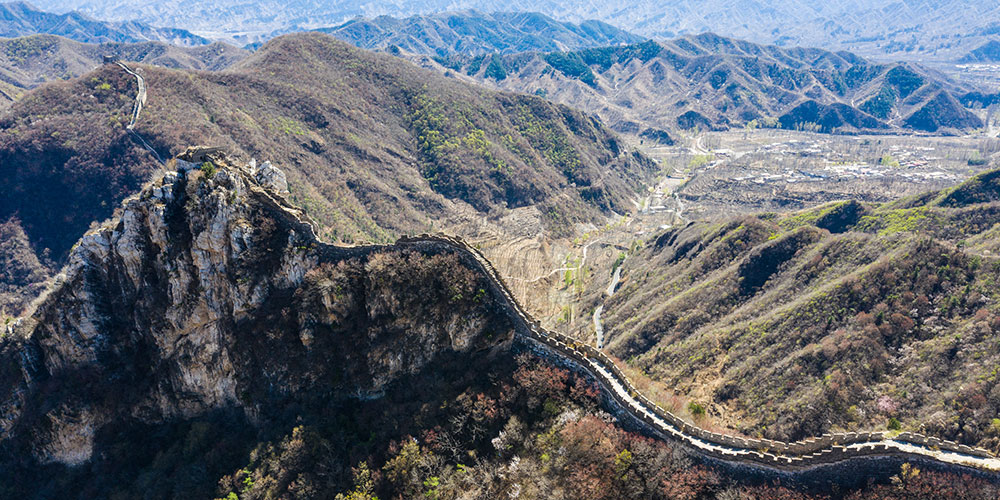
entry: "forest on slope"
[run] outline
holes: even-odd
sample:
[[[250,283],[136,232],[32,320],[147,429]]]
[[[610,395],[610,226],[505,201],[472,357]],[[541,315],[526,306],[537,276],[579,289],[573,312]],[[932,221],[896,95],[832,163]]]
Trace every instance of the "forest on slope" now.
[[[434,57],[440,70],[466,74],[483,83],[505,89],[538,94],[596,114],[615,130],[637,134],[645,130],[712,129],[742,128],[751,122],[756,126],[839,133],[874,132],[902,132],[959,133],[982,127],[982,120],[963,106],[969,89],[919,65],[908,63],[875,63],[851,53],[808,48],[790,48],[756,44],[707,33],[664,41],[649,41],[634,45],[596,48],[564,52],[471,55],[461,54]]]
[[[996,380],[1000,353],[995,340],[1000,333],[998,235],[1000,224],[1000,170],[981,174],[958,186],[881,205],[845,201],[791,214],[769,213],[714,222],[695,222],[655,234],[623,264],[621,285],[605,305],[604,320],[609,351],[698,405],[719,425],[750,435],[784,440],[846,430],[913,430],[1000,452],[1000,394]],[[598,291],[586,300],[602,300]]]

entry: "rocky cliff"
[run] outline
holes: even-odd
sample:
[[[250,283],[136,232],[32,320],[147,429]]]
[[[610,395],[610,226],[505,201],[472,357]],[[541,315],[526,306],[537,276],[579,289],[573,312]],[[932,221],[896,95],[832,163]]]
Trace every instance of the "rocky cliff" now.
[[[470,360],[504,347],[512,332],[508,318],[498,312],[488,287],[452,249],[430,243],[350,249],[323,244],[316,239],[311,224],[278,193],[286,189],[281,171],[266,163],[261,169],[216,156],[199,166],[182,160],[124,203],[120,216],[87,233],[71,252],[68,263],[27,315],[8,327],[0,343],[0,454],[0,473],[31,469],[32,465],[111,467],[116,447],[128,446],[127,433],[223,411],[250,428],[273,420],[292,406],[335,406],[379,398],[403,375],[414,374],[443,357],[460,353]]]

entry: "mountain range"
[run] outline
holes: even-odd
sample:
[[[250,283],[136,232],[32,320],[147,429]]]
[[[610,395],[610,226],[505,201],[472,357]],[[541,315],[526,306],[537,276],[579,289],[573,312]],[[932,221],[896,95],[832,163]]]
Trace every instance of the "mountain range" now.
[[[415,67],[401,59],[359,50],[322,33],[281,36],[226,71],[202,72],[142,66],[149,97],[136,130],[164,158],[177,153],[178,144],[204,144],[224,147],[236,156],[284,158],[293,200],[303,205],[318,222],[321,235],[332,241],[389,241],[396,235],[446,227],[459,232],[496,230],[501,234],[572,234],[577,224],[602,224],[610,214],[630,211],[637,188],[657,169],[651,161],[625,147],[617,137],[592,117],[536,97],[494,92],[455,81]],[[0,220],[17,217],[33,247],[59,262],[91,222],[109,216],[115,203],[132,193],[159,165],[122,127],[130,117],[137,81],[116,65],[106,65],[79,78],[45,85],[27,93],[0,117],[0,176],[6,194],[0,200]]]
[[[749,1],[733,2],[717,0],[706,2],[681,1],[666,3],[647,0],[621,5],[564,0],[543,3],[522,1],[492,2],[439,1],[415,3],[390,3],[367,1],[320,2],[315,0],[284,2],[269,0],[258,2],[251,8],[236,0],[212,1],[190,1],[170,0],[153,5],[135,0],[100,1],[96,0],[37,0],[40,7],[56,11],[79,10],[100,18],[119,21],[135,19],[155,25],[183,26],[207,38],[226,38],[251,43],[280,30],[317,28],[337,26],[353,18],[387,15],[402,18],[414,15],[474,8],[483,12],[502,11],[539,12],[561,21],[579,22],[597,19],[645,37],[664,39],[710,31],[759,43],[793,46],[812,46],[854,51],[860,54],[885,58],[931,58],[954,61],[981,44],[996,28],[1000,6],[967,0],[928,1],[924,0],[878,0],[874,2],[855,0],[833,4],[811,0]]]
[[[815,49],[784,49],[706,34],[663,42],[646,42],[572,51],[497,53],[558,44],[541,35],[554,24],[564,34],[574,34],[581,26],[568,27],[531,16],[476,16],[468,15],[410,19],[407,25],[385,20],[379,30],[367,30],[375,25],[359,21],[334,29],[334,35],[361,45],[395,50],[395,54],[441,73],[504,90],[535,94],[593,113],[619,132],[661,136],[666,143],[678,129],[723,129],[753,125],[833,132],[874,132],[909,131],[939,133],[962,133],[982,127],[984,117],[980,110],[991,97],[925,67],[909,63],[874,63],[845,51],[836,53]],[[0,106],[10,103],[23,91],[45,81],[75,77],[98,66],[106,55],[176,69],[224,70],[249,53],[222,43],[184,49],[159,42],[89,45],[47,35],[0,41]],[[577,45],[593,45],[616,39],[597,31],[573,39]],[[499,25],[522,34],[509,39]],[[492,26],[486,30],[472,30],[469,26]],[[497,44],[500,39],[511,40],[510,45]],[[631,39],[618,32],[620,42]]]
[[[995,499],[1000,495],[1000,177],[994,140],[919,136],[974,132],[1000,96],[967,87],[913,62],[879,64],[849,52],[764,45],[702,32],[665,41],[645,40],[600,22],[568,24],[537,14],[460,13],[326,23],[335,13],[372,6],[358,3],[202,4],[197,0],[144,4],[80,0],[79,6],[167,17],[183,10],[220,39],[268,39],[245,50],[221,43],[187,48],[156,42],[89,44],[50,34],[0,40],[0,179],[0,498],[449,499],[535,498],[780,500]],[[965,182],[899,199],[843,199],[822,187],[836,181],[806,169],[781,181],[803,187],[798,211],[700,217],[690,204],[721,181],[730,193],[751,185],[781,211],[790,206],[780,186],[715,163],[710,177],[678,178],[611,130],[670,145],[679,131],[742,128],[745,142],[784,137],[749,154],[797,168],[806,147],[854,150],[839,163],[860,171],[883,151],[920,149],[952,160],[933,186],[970,174]],[[731,28],[736,19],[793,17],[807,30],[813,17],[851,11],[910,23],[931,18],[947,2],[876,4],[746,3],[697,14]],[[716,8],[714,1],[701,5],[541,5],[566,17],[585,10],[634,21],[651,32],[687,19],[637,18],[639,12]],[[848,183],[883,183],[883,173],[918,168],[916,161],[886,153],[877,172]],[[812,132],[909,134],[892,140],[767,131],[750,137],[753,127],[781,127]],[[310,31],[271,37],[283,28],[337,26],[328,33]],[[397,3],[390,13],[433,7]],[[686,147],[665,148],[687,161]]]
[[[217,70],[225,68],[246,56],[247,52],[227,44],[217,43],[195,47],[180,47],[162,42],[116,43],[88,44],[53,35],[34,35],[20,38],[0,39],[0,109],[7,107],[22,93],[45,82],[73,78],[91,71],[105,63],[106,57],[150,64],[168,68],[180,68],[200,70]]]
[[[104,43],[108,42],[129,43],[148,41],[159,41],[181,46],[205,45],[211,41],[181,29],[156,27],[130,19],[125,19],[113,22],[101,21],[76,11],[59,14],[42,11],[25,2],[0,3],[0,37],[11,38],[37,34],[59,35],[77,41],[89,43]]]
[[[691,398],[732,427],[746,433],[784,439],[862,428],[883,428],[894,418],[903,427],[1000,451],[1000,434],[992,426],[1000,400],[992,374],[1000,356],[995,340],[1000,332],[1000,316],[996,311],[1000,220],[1000,171],[991,170],[957,186],[879,205],[846,200],[795,213],[768,213],[713,222],[697,222],[652,234],[644,248],[624,260],[618,290],[604,303],[602,282],[591,293],[595,305],[603,302],[608,350],[650,377]]]
[[[851,462],[853,477],[822,473],[772,474],[766,469],[703,460],[699,454],[633,426],[583,371],[560,368],[557,358],[524,337],[525,320],[511,313],[512,303],[474,252],[443,239],[411,238],[389,245],[341,247],[319,241],[305,212],[287,202],[285,176],[273,165],[245,163],[222,154],[189,149],[121,205],[116,217],[95,225],[74,247],[62,272],[24,317],[6,326],[0,345],[0,496],[12,498],[111,498],[145,496],[160,498],[330,498],[420,497],[485,499],[525,495],[560,499],[807,498],[805,491],[830,491],[862,500],[917,498],[941,494],[975,499],[996,497],[996,485],[957,466],[922,469],[887,454]]]
[[[755,125],[832,132],[908,130],[927,132],[957,132],[982,127],[982,119],[960,104],[968,89],[931,70],[908,63],[874,63],[850,53],[800,48],[789,49],[737,40],[704,33],[665,42],[648,41],[641,44],[563,52],[498,55],[415,58],[426,66],[437,66],[440,71],[469,75],[477,81],[499,88],[543,95],[558,102],[568,103],[595,114],[618,131],[639,133],[647,129],[726,129],[755,121]]]
[[[403,20],[383,15],[372,19],[355,19],[337,27],[317,29],[362,48],[371,49],[387,49],[392,46],[413,53],[444,56],[456,53],[465,54],[567,51],[596,47],[639,43],[646,39],[599,21],[584,21],[579,24],[559,22],[541,14],[530,12],[508,12],[482,13],[467,11],[408,17]]]

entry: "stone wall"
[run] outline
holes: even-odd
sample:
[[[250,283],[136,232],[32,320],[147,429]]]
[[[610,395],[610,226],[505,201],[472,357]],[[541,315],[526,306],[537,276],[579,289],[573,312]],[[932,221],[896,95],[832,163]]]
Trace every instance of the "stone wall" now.
[[[643,425],[653,434],[674,439],[703,455],[725,461],[788,471],[805,470],[850,459],[900,456],[987,471],[1000,472],[1000,461],[986,450],[909,432],[894,435],[883,432],[865,432],[835,433],[793,442],[738,437],[704,430],[665,410],[640,393],[616,363],[603,352],[590,345],[546,329],[523,309],[501,276],[478,250],[456,237],[438,234],[425,234],[415,237],[402,237],[397,245],[436,243],[459,248],[483,270],[497,293],[505,299],[520,334],[547,347],[550,351],[565,358],[570,363],[564,363],[593,377],[617,406]]]

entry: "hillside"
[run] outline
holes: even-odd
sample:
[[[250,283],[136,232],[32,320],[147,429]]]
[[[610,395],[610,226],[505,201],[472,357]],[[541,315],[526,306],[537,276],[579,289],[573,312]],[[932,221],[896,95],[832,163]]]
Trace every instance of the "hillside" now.
[[[17,38],[0,39],[0,109],[6,108],[23,92],[49,81],[70,79],[92,71],[103,64],[105,56],[171,68],[180,68],[202,70],[217,70],[225,68],[246,56],[247,52],[223,43],[217,43],[195,47],[180,47],[160,42],[89,44],[53,35],[35,35]]]
[[[51,272],[33,251],[27,237],[16,218],[0,224],[0,323],[6,324],[21,313],[31,300],[38,296],[44,288],[44,284]]]
[[[981,127],[983,121],[962,106],[958,98],[968,91],[939,75],[912,64],[876,64],[846,52],[835,53],[817,49],[785,49],[705,34],[667,41],[567,52],[476,57],[457,56],[424,63],[439,66],[439,71],[460,73],[497,88],[539,94],[598,115],[615,130],[637,134],[650,129],[655,130],[742,128],[746,124],[828,132],[886,131],[895,130],[940,133],[964,131]]]
[[[493,92],[433,75],[396,58],[355,49],[326,35],[314,33],[280,37],[227,71],[206,73],[143,66],[149,97],[136,130],[165,157],[177,152],[175,144],[220,145],[241,158],[283,158],[294,202],[303,205],[320,224],[321,236],[332,242],[387,241],[400,234],[450,227],[461,234],[482,233],[503,241],[515,236],[550,238],[575,234],[579,224],[603,224],[612,213],[632,210],[631,197],[656,167],[648,160],[626,149],[614,135],[589,116],[535,97]],[[15,214],[38,252],[48,248],[58,263],[90,222],[109,216],[115,203],[135,190],[158,165],[125,132],[137,82],[115,65],[107,65],[78,79],[45,85],[27,94],[0,118],[0,182],[6,192],[0,199],[0,220]]]
[[[989,63],[1000,62],[1000,41],[996,40],[991,40],[973,50],[959,60],[959,62],[966,63]]]
[[[585,21],[579,24],[560,22],[541,14],[530,12],[498,12],[487,14],[474,11],[462,11],[410,17],[402,19],[382,15],[373,19],[356,19],[335,27],[318,29],[356,46],[369,49],[387,49],[393,46],[411,53],[441,56],[453,54],[511,53],[533,51],[545,52],[638,43],[645,39],[599,21]]]
[[[181,29],[167,28],[159,28],[131,20],[116,22],[100,21],[79,12],[74,11],[63,14],[58,14],[42,11],[25,2],[0,3],[0,37],[13,38],[38,34],[46,34],[62,36],[76,41],[88,43],[131,43],[147,41],[159,41],[177,45],[190,46],[207,44],[211,41]]]
[[[995,369],[1000,360],[996,339],[1000,333],[998,233],[1000,229],[1000,170],[980,174],[960,186],[883,205],[840,202],[793,214],[765,214],[713,223],[693,223],[654,234],[624,262],[617,291],[604,303],[602,288],[587,293],[582,307],[604,304],[603,319],[607,350],[700,406],[717,422],[750,435],[784,439],[850,430],[903,428],[1000,451],[1000,430],[995,419],[1000,406]]]
[[[550,498],[641,499],[712,498],[808,499],[847,494],[859,499],[903,499],[930,492],[987,499],[998,492],[987,480],[954,471],[919,470],[890,457],[861,480],[832,480],[822,473],[811,483],[779,474],[765,482],[700,459],[676,444],[627,431],[626,422],[602,411],[609,407],[593,382],[532,353],[503,293],[469,252],[436,240],[411,240],[391,245],[344,248],[318,242],[302,211],[286,203],[284,177],[275,167],[243,164],[219,154],[201,165],[178,161],[123,204],[119,217],[96,226],[74,247],[67,267],[28,316],[0,335],[0,496],[7,498],[241,498],[374,498],[498,498],[519,495]]]

